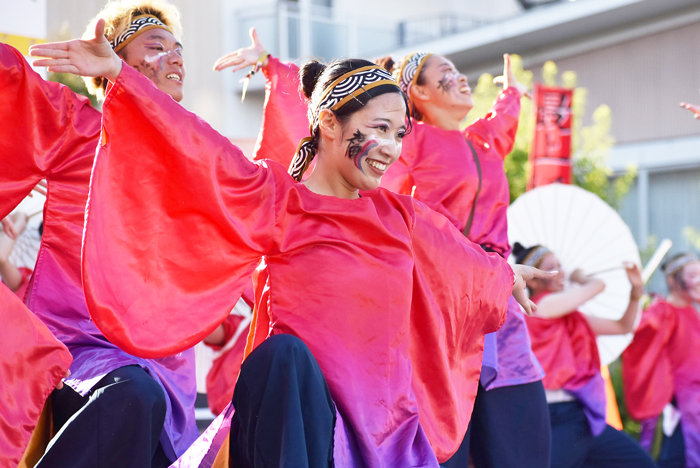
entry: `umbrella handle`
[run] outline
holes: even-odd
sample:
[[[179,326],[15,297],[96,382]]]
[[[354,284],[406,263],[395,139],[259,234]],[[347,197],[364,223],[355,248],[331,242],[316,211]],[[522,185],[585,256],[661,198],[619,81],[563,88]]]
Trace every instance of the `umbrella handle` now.
[[[642,278],[645,284],[647,283],[650,278],[672,246],[673,242],[669,239],[664,239],[658,247],[647,264],[644,268],[642,272]]]

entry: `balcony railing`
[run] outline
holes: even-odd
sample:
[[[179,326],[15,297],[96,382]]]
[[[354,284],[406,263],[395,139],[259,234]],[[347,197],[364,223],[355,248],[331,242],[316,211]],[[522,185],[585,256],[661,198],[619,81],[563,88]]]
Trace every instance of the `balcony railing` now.
[[[251,26],[255,26],[263,42],[272,53],[284,59],[295,59],[299,57],[320,57],[328,60],[332,58],[353,56],[371,58],[402,48],[465,31],[485,23],[483,20],[448,13],[420,19],[403,21],[388,21],[382,18],[369,19],[363,15],[361,21],[351,17],[340,17],[337,11],[329,7],[293,2],[281,2],[262,8],[240,10],[235,13],[235,18],[239,25],[237,43],[244,44],[248,42],[247,31]]]

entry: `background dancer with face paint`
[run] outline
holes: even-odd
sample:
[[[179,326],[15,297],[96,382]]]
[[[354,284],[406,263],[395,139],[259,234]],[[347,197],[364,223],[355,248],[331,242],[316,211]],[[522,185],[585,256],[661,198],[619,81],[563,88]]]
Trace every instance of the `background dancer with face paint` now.
[[[644,312],[633,341],[623,354],[623,377],[626,405],[632,416],[642,421],[641,445],[646,449],[650,450],[659,417],[671,401],[680,411],[680,421],[670,436],[665,434],[658,462],[659,466],[666,468],[684,467],[695,468],[700,466],[700,356],[700,261],[693,254],[679,254],[665,263],[662,268],[667,280],[669,295],[667,299],[658,298]]]
[[[385,66],[394,71],[395,77],[410,98],[415,131],[406,138],[401,158],[388,172],[382,182],[383,186],[403,194],[409,194],[445,216],[467,237],[487,250],[507,258],[510,252],[507,234],[506,211],[510,200],[508,183],[502,162],[512,148],[518,125],[521,98],[528,90],[514,78],[509,55],[504,55],[504,75],[498,79],[504,86],[490,112],[461,131],[460,125],[474,105],[467,80],[445,56],[426,53],[414,53],[406,57],[395,68],[390,58],[381,59]],[[548,467],[550,455],[549,421],[542,380],[544,373],[532,351],[524,317],[516,301],[511,297],[508,306],[508,314],[505,324],[494,334],[487,336],[479,390],[469,430],[459,451],[445,466],[459,468],[468,466],[470,451],[476,467]],[[524,432],[516,421],[528,420],[528,430]]]
[[[387,72],[365,60],[345,59],[326,66],[310,61],[301,75],[305,94],[310,100],[311,136],[302,141],[290,171],[271,161],[254,164],[224,138],[152,86],[145,78],[113,57],[100,36],[93,40],[43,45],[33,50],[51,58],[37,62],[54,70],[100,74],[115,82],[105,102],[103,135],[108,138],[96,159],[87,218],[83,261],[84,287],[93,318],[126,350],[154,356],[172,354],[200,340],[219,324],[232,307],[231,293],[241,292],[262,255],[269,266],[269,293],[266,309],[257,309],[249,347],[254,350],[243,364],[233,400],[235,410],[231,424],[231,455],[242,466],[330,466],[436,466],[457,447],[471,409],[468,394],[474,395],[484,332],[495,329],[505,317],[506,299],[512,291],[528,311],[532,306],[524,294],[524,280],[553,276],[529,267],[515,266],[516,275],[502,258],[473,245],[444,218],[415,200],[378,188],[383,172],[398,159],[407,121],[406,98]],[[196,242],[185,218],[194,220],[210,234],[206,245]],[[130,238],[117,251],[102,248],[119,238]],[[314,156],[317,160],[313,173],[301,184],[302,175]],[[157,239],[159,251],[143,251],[143,245]],[[155,266],[167,257],[168,268]],[[190,187],[178,194],[172,186]],[[177,280],[187,270],[188,281]]]
[[[605,282],[585,275],[579,270],[573,271],[568,279],[577,286],[565,289],[564,284],[565,275],[555,255],[542,245],[526,248],[516,243],[512,251],[518,263],[545,269],[555,269],[560,272],[553,278],[529,280],[527,284],[533,301],[539,305],[536,313],[526,318],[534,352],[545,369],[544,385],[547,392],[552,432],[552,468],[599,467],[622,468],[639,468],[656,466],[651,458],[629,435],[606,424],[605,413],[606,408],[605,391],[596,336],[631,333],[640,310],[640,300],[644,292],[640,270],[635,264],[624,264],[632,287],[628,307],[619,321],[581,314],[577,309],[605,289]]]
[[[52,395],[54,427],[60,430],[39,466],[93,466],[98,458],[103,466],[151,467],[167,465],[184,451],[198,435],[194,414],[195,386],[193,353],[190,349],[178,355],[156,360],[146,360],[129,355],[107,340],[89,316],[81,286],[80,258],[81,240],[91,170],[99,137],[101,114],[89,106],[89,101],[57,83],[47,82],[34,73],[18,51],[2,43],[0,47],[0,98],[4,111],[0,115],[0,153],[13,155],[0,165],[0,216],[6,215],[42,178],[48,181],[48,195],[45,207],[44,234],[36,268],[26,299],[27,305],[71,351],[74,359],[65,387]],[[181,54],[179,13],[171,4],[157,0],[110,2],[99,15],[107,20],[106,37],[125,60],[147,74],[154,84],[177,100],[182,99],[182,82],[185,72]],[[88,81],[88,86],[99,95],[108,82],[100,78]],[[94,21],[85,34],[95,34]]]

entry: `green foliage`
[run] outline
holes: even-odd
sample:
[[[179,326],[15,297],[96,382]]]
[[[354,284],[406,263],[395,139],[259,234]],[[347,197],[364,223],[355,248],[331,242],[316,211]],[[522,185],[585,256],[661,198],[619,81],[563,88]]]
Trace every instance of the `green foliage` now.
[[[86,87],[84,80],[80,77],[76,75],[68,73],[48,73],[48,80],[60,83],[66,85],[73,91],[78,94],[88,97],[93,107],[100,110],[100,107],[95,96],[89,93]]]
[[[693,227],[685,227],[683,230],[683,234],[690,244],[693,245],[696,250],[700,251],[700,230]]]
[[[89,93],[83,79],[76,75],[68,73],[50,73],[48,75],[48,80],[66,85],[68,87],[75,93],[88,97],[93,107],[97,109],[101,109],[101,105],[98,102],[95,96]],[[63,22],[57,31],[51,35],[49,39],[51,42],[73,40],[69,22]]]
[[[576,72],[566,71],[560,75],[555,63],[550,61],[544,64],[542,72],[543,83],[550,86],[560,86],[575,88],[572,105],[573,119],[572,134],[573,172],[575,184],[598,195],[613,207],[618,207],[622,198],[629,190],[636,176],[636,167],[631,167],[621,176],[615,178],[608,164],[609,151],[614,144],[614,139],[610,133],[612,118],[610,108],[603,104],[593,112],[591,125],[584,126],[582,122],[586,106],[587,90],[576,86]],[[528,99],[522,99],[520,122],[513,150],[505,160],[504,167],[509,183],[511,195],[511,202],[524,193],[531,168],[528,159],[533,128],[532,102]],[[475,105],[464,124],[467,125],[488,112],[496,98],[500,89],[493,81],[493,76],[484,73],[479,79],[473,93]],[[514,54],[511,58],[513,71],[518,81],[531,88],[533,81],[533,73],[523,68],[522,59]]]

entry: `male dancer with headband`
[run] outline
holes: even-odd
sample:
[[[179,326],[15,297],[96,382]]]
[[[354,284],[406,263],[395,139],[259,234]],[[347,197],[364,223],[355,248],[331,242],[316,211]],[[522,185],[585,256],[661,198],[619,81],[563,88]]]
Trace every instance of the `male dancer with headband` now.
[[[194,417],[195,382],[193,350],[188,350],[175,356],[149,360],[131,356],[109,342],[91,320],[83,297],[80,268],[81,240],[91,169],[100,134],[101,114],[91,107],[88,101],[58,83],[46,82],[33,72],[19,52],[0,43],[0,108],[7,110],[0,113],[0,154],[13,155],[0,163],[0,218],[8,214],[42,178],[48,181],[48,194],[45,210],[45,230],[34,276],[26,297],[27,305],[71,351],[73,362],[63,388],[54,392],[52,398],[54,427],[58,432],[37,467],[69,466],[73,467],[94,466],[98,459],[101,467],[166,467],[194,441],[198,433]],[[164,0],[123,0],[108,3],[88,27],[85,35],[104,34],[123,61],[148,77],[154,85],[179,102],[183,97],[182,84],[185,74],[180,37],[179,11]],[[90,90],[102,97],[108,80],[98,78],[87,81]],[[106,19],[105,31],[96,31],[97,17]]]

